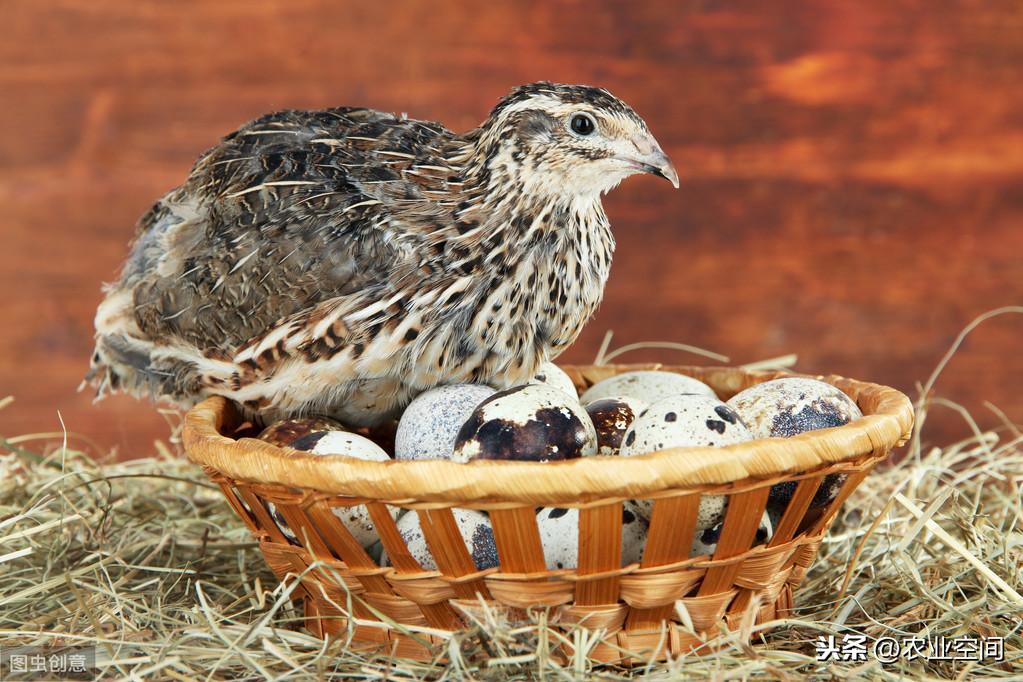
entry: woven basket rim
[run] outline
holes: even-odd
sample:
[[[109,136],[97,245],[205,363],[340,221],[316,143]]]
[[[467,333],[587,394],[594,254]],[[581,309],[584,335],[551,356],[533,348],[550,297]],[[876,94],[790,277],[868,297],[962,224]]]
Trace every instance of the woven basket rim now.
[[[323,457],[276,446],[253,438],[232,439],[221,432],[237,416],[231,403],[221,395],[208,398],[191,409],[185,417],[183,440],[188,459],[237,480],[281,485],[335,495],[390,501],[400,500],[451,504],[506,503],[543,505],[584,502],[595,499],[644,497],[670,490],[704,487],[807,471],[860,458],[905,444],[911,432],[914,416],[911,401],[894,388],[835,376],[820,376],[725,367],[668,366],[656,364],[562,366],[580,387],[625,371],[657,369],[691,375],[708,383],[725,398],[748,385],[782,377],[814,378],[833,384],[856,400],[866,416],[847,425],[804,433],[790,438],[765,438],[729,446],[672,448],[634,457],[596,456],[546,463],[494,461],[480,461],[464,464],[446,460],[373,462],[344,457]]]

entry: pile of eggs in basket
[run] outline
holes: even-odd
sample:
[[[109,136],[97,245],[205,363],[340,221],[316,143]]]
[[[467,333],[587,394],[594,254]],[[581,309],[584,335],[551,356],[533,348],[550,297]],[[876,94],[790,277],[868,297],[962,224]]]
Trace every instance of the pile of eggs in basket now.
[[[413,400],[401,415],[394,438],[393,459],[410,461],[445,458],[460,463],[482,460],[556,461],[596,455],[629,457],[673,447],[729,445],[763,437],[788,437],[811,430],[843,425],[862,416],[856,404],[840,390],[824,382],[796,377],[777,379],[752,386],[723,403],[708,385],[682,374],[659,371],[630,371],[599,382],[579,396],[570,378],[556,366],[548,362],[529,384],[499,391],[487,386],[467,384],[445,386],[426,391]],[[259,437],[271,443],[323,456],[342,455],[367,460],[387,461],[393,457],[370,438],[348,431],[342,424],[325,418],[289,419],[270,425]],[[552,570],[577,567],[579,509],[548,507],[536,511],[547,567]],[[486,512],[453,508],[454,519],[479,570],[499,564],[491,524]],[[690,556],[713,555],[723,524],[727,496],[703,494],[701,498]],[[650,500],[629,500],[623,506],[622,556],[624,565],[640,561],[653,504]],[[427,544],[418,514],[388,506],[410,553],[426,571],[437,569]],[[369,552],[388,565],[366,506],[337,506],[333,512]],[[795,481],[773,485],[754,543],[768,543],[796,487]],[[836,496],[844,477],[835,473],[826,477],[810,504],[811,509],[823,507]],[[268,504],[270,513],[289,542],[300,543],[272,502]]]

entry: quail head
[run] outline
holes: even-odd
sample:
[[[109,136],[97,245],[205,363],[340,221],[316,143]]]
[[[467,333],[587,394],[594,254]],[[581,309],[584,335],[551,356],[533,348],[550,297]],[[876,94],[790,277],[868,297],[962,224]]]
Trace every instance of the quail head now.
[[[236,400],[249,414],[267,419],[309,413],[330,415],[352,425],[371,425],[395,414],[417,394],[441,383],[482,383],[502,388],[526,382],[540,366],[571,344],[600,302],[615,245],[600,197],[629,175],[652,172],[678,186],[676,171],[641,118],[628,105],[601,88],[541,82],[519,87],[502,99],[479,127],[458,135],[440,125],[361,108],[273,112],[242,127],[202,155],[183,184],[165,195],[143,216],[119,280],[109,286],[96,314],[96,346],[87,380],[102,394],[118,389],[187,406],[215,393]]]

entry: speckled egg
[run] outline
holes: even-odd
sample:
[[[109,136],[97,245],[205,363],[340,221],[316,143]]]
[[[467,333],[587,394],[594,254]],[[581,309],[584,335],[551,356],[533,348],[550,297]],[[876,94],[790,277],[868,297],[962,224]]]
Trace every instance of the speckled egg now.
[[[479,459],[534,461],[565,460],[596,453],[596,434],[592,423],[583,408],[562,391],[541,384],[527,384],[496,393],[485,400],[477,407],[458,433],[453,459],[463,462]]]
[[[327,417],[311,417],[307,418],[292,418],[275,421],[264,429],[257,438],[277,446],[288,446],[296,440],[313,432],[326,431],[346,431],[345,427],[341,423]]]
[[[577,568],[578,554],[579,510],[574,508],[561,508],[554,507],[541,509],[536,516],[548,570],[552,570]],[[636,509],[634,504],[627,502],[623,505],[622,520],[622,558],[623,566],[640,561],[648,529],[648,523]]]
[[[833,473],[826,476],[815,493],[809,505],[809,509],[818,509],[826,506],[835,499],[847,477],[846,474]],[[794,494],[797,487],[797,481],[788,481],[774,485],[769,492],[768,504],[772,508],[777,508],[783,511]]]
[[[653,404],[640,414],[626,433],[620,451],[621,456],[632,456],[677,447],[706,446],[724,446],[751,440],[752,436],[734,410],[720,400],[702,395],[681,395],[664,399]],[[710,527],[720,521],[727,501],[724,495],[702,495],[697,527],[701,529]],[[652,502],[648,500],[637,500],[638,509],[649,519],[652,510]]]
[[[382,448],[371,440],[358,434],[346,431],[328,430],[320,430],[311,432],[295,440],[290,444],[291,448],[317,455],[335,455],[346,456],[369,461],[390,461],[390,457]]]
[[[266,502],[267,509],[271,517],[277,525],[282,534],[291,544],[298,545],[302,544],[296,535],[290,528],[283,516],[277,508],[275,504],[271,502]]]
[[[389,455],[380,447],[365,437],[345,431],[321,430],[308,433],[290,443],[290,448],[323,456],[346,456],[369,461],[391,461]],[[370,516],[364,505],[356,505],[349,507],[335,507],[333,512],[363,547],[370,547],[378,538]],[[301,544],[273,503],[267,502],[268,510],[287,539],[295,544]]]
[[[798,377],[790,377],[757,384],[735,395],[728,402],[742,417],[755,437],[789,437],[812,430],[841,426],[863,416],[855,402],[836,387],[821,381]],[[812,503],[816,507],[823,506],[833,499],[844,478],[836,473],[822,484]],[[785,482],[772,487],[769,498],[769,505],[787,504],[796,488],[796,482]]]
[[[573,398],[578,399],[578,393],[572,379],[560,368],[552,362],[547,362],[542,364],[537,372],[529,383],[547,385],[562,391]]]
[[[452,513],[460,533],[478,571],[499,566],[499,559],[490,520],[484,513],[474,510],[454,508]],[[413,558],[427,571],[437,570],[437,565],[422,530],[419,514],[413,511],[406,514],[398,521],[397,527]],[[391,565],[385,550],[381,556],[381,565]]]
[[[703,529],[711,527],[723,521],[728,499],[726,495],[702,494],[696,517],[696,528]],[[652,517],[654,500],[637,499],[631,501],[637,513],[648,523]]]
[[[779,527],[785,510],[782,508],[772,507],[769,505],[766,510],[772,529],[777,530]]]
[[[728,402],[742,417],[755,437],[788,437],[813,430],[844,425],[863,416],[855,402],[839,389],[825,382],[801,377],[791,377],[761,383],[753,386],[735,395]]]
[[[824,507],[831,503],[838,495],[847,478],[846,474],[833,473],[826,476],[815,494],[811,502],[810,507],[812,509]]]
[[[458,384],[440,387],[424,392],[412,401],[401,416],[395,438],[395,458],[401,460],[419,460],[449,458],[454,449],[456,438],[461,427],[480,403],[497,391],[489,386],[470,384]]]
[[[723,521],[709,528],[698,530],[694,536],[690,554],[691,557],[707,555],[712,555],[716,550],[724,524]],[[773,523],[766,510],[763,514],[753,542],[753,546],[762,545],[770,541],[773,536]]]
[[[616,396],[596,400],[590,403],[586,404],[585,408],[595,428],[598,445],[598,455],[614,455],[618,454],[624,435],[633,422],[643,410],[647,408],[647,404],[639,399],[626,396]]]
[[[582,394],[580,401],[585,405],[599,399],[620,396],[626,396],[638,399],[648,404],[652,404],[662,399],[683,394],[693,394],[716,397],[714,391],[708,385],[691,377],[673,372],[657,371],[633,371],[623,373],[596,383]]]
[[[724,446],[751,440],[753,436],[737,413],[726,404],[715,398],[699,395],[680,395],[661,400],[652,404],[639,415],[625,434],[621,448],[621,454],[631,456],[676,447],[701,446]]]

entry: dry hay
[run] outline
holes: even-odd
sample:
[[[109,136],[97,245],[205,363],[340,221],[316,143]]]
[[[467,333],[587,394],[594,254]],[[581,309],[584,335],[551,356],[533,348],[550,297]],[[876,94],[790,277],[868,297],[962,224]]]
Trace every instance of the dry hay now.
[[[717,678],[1023,679],[1023,501],[1023,433],[1006,419],[998,429],[981,430],[958,405],[933,398],[918,403],[921,419],[936,406],[958,410],[975,429],[972,438],[943,447],[922,446],[917,436],[903,460],[867,478],[841,513],[796,597],[798,608],[791,618],[726,635],[726,644],[717,651],[628,668],[598,664],[584,654],[600,634],[579,629],[562,636],[546,626],[546,612],[536,611],[532,624],[505,624],[497,614],[484,615],[470,630],[451,637],[430,664],[346,650],[344,638],[325,643],[302,630],[289,602],[289,586],[278,584],[245,528],[198,469],[161,447],[159,456],[123,462],[97,461],[59,442],[39,451],[36,436],[0,440],[6,456],[0,457],[0,648],[17,645],[94,645],[103,678],[198,679],[642,679]],[[907,658],[883,666],[869,654],[871,643],[879,638],[1003,638],[1004,660],[960,661]],[[816,660],[818,638],[866,635],[867,660]],[[577,653],[567,660],[551,655],[566,636]],[[920,392],[928,396],[943,362]]]

